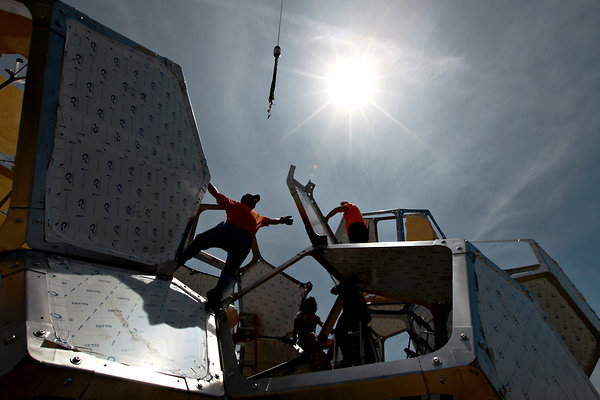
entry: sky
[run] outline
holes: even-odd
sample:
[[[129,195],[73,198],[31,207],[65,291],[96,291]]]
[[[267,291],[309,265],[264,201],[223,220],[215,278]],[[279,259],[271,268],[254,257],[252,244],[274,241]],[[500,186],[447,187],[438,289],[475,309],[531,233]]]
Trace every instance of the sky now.
[[[595,248],[600,226],[600,176],[598,172],[600,151],[600,2],[593,0],[502,1],[356,0],[284,0],[279,37],[281,51],[272,116],[267,120],[267,102],[274,64],[273,48],[277,43],[281,0],[104,0],[69,0],[65,3],[181,66],[214,186],[236,200],[246,193],[261,193],[258,213],[273,217],[292,215],[297,223],[290,227],[281,225],[262,229],[257,236],[262,256],[276,267],[310,245],[285,181],[290,164],[296,165],[296,180],[316,183],[314,194],[324,214],[345,199],[358,205],[363,212],[399,208],[428,208],[447,237],[474,240],[533,238],[558,262],[594,310],[600,310],[600,273]],[[331,280],[320,272],[316,262],[305,261],[289,272],[300,280],[312,280],[322,310],[327,310]],[[336,94],[329,90],[342,64],[360,69],[350,82],[364,84],[364,92],[351,104],[352,93]],[[198,229],[207,229],[224,215],[201,217]],[[591,380],[600,388],[600,374],[596,370]],[[340,214],[330,221],[335,230]]]

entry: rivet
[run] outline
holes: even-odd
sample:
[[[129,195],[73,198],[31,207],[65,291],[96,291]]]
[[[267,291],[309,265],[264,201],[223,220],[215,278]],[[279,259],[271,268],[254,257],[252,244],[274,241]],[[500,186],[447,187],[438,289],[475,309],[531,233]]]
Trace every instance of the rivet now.
[[[460,339],[463,341],[465,341],[469,340],[468,334],[467,336],[465,333],[461,333],[460,335]]]
[[[63,381],[63,386],[68,386],[72,384],[72,378],[69,377],[67,378]]]
[[[432,364],[438,366],[442,364],[441,360],[438,357],[434,357],[432,360]]]
[[[439,378],[439,382],[442,384],[446,384],[447,382],[447,381],[446,377],[442,376]]]
[[[17,340],[17,336],[13,334],[5,338],[4,343],[6,345],[13,343]]]
[[[35,330],[34,335],[37,337],[44,337],[46,335],[46,331],[41,329],[36,331]]]
[[[70,359],[71,363],[75,364],[76,365],[80,364],[81,362],[81,361],[80,357],[76,356]]]

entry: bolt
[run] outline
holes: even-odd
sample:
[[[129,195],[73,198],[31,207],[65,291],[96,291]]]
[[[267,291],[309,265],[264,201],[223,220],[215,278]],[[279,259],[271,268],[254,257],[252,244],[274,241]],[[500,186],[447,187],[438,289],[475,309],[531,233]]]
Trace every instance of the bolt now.
[[[15,223],[21,223],[23,222],[22,218],[18,217],[15,219]]]
[[[203,388],[202,384],[200,383],[199,383],[196,385],[197,389],[202,390]]]
[[[37,337],[44,337],[46,335],[46,331],[41,329],[36,331],[35,330],[34,335]]]
[[[252,388],[252,391],[257,391],[258,387],[258,384],[254,383],[251,388]]]
[[[80,364],[81,362],[81,358],[77,356],[74,357],[70,359],[71,363],[75,364],[76,365]]]
[[[441,360],[437,357],[434,357],[432,360],[432,364],[436,366],[438,366],[442,364]]]
[[[7,345],[13,343],[17,340],[17,336],[13,334],[5,338],[4,344]]]
[[[481,340],[479,340],[478,343],[479,346],[482,350],[485,346],[485,343]]]
[[[462,246],[458,246],[457,245],[456,250],[460,250],[459,251],[463,249]]]
[[[234,371],[229,371],[227,375],[230,377],[232,377],[234,375]]]
[[[35,218],[32,222],[35,224],[40,224],[41,220],[40,222],[40,219]]]
[[[72,384],[72,378],[69,377],[67,378],[63,381],[63,386],[68,386]]]
[[[460,339],[463,341],[465,341],[469,340],[468,334],[467,336],[465,333],[461,333],[460,335]]]
[[[446,384],[447,382],[447,381],[446,377],[442,376],[439,378],[439,382],[442,384]]]
[[[220,379],[220,375],[218,374],[216,374],[214,375],[216,379]]]

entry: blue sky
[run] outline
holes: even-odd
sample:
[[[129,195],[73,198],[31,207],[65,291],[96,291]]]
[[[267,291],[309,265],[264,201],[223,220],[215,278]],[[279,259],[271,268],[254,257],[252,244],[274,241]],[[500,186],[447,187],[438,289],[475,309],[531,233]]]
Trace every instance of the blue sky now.
[[[279,226],[262,229],[257,236],[263,257],[276,266],[310,245],[284,181],[290,164],[297,165],[296,178],[304,183],[309,179],[316,183],[315,195],[324,213],[345,199],[358,204],[363,211],[397,208],[427,208],[432,212],[447,237],[473,240],[534,238],[560,265],[595,310],[600,310],[600,296],[597,289],[600,276],[595,248],[600,222],[600,175],[597,171],[600,154],[600,3],[594,0],[529,2],[515,1],[360,1],[284,0],[280,40],[282,49],[272,118],[267,119],[266,109],[273,64],[272,50],[277,41],[280,0],[235,0],[119,1],[69,0],[67,4],[182,66],[214,185],[234,199],[247,192],[262,194],[256,211],[272,217],[293,214],[297,222],[293,227]],[[350,111],[327,92],[332,67],[344,59],[367,66],[374,81],[371,95]],[[331,285],[327,277],[308,277],[318,269],[308,261],[291,273],[301,279],[314,281],[316,294],[325,295]],[[211,217],[200,221],[200,229],[211,227]],[[320,309],[325,310],[329,299],[323,298]],[[340,216],[331,219],[335,229]]]

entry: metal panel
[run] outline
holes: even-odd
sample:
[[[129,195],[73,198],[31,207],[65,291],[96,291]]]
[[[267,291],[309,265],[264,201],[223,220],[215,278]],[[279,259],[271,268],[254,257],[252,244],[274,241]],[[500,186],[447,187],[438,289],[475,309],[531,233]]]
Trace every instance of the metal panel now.
[[[293,330],[293,322],[302,300],[313,285],[300,282],[282,272],[240,298],[240,309],[241,313],[256,315],[256,332],[252,332],[253,337],[246,337],[247,342],[243,344],[243,351],[246,358],[256,353],[255,367],[253,371],[260,372],[297,357],[300,353],[291,344],[280,340],[286,338],[291,338]],[[274,267],[262,259],[254,259],[240,271],[240,290],[251,285],[273,271]]]
[[[383,338],[387,338],[407,330],[410,325],[406,315],[400,315],[399,311],[403,309],[405,305],[399,304],[391,304],[387,305],[369,305],[369,309],[376,311],[383,311],[388,314],[379,314],[375,313],[371,315],[372,318],[369,324],[377,334]],[[395,312],[399,314],[393,315],[388,313]]]
[[[57,114],[57,128],[46,183],[46,241],[64,243],[149,264],[157,264],[173,259],[189,220],[198,206],[202,193],[201,188],[207,184],[209,176],[183,82],[181,70],[172,63],[121,43],[72,19],[67,19],[64,58]]]
[[[330,273],[353,283],[361,290],[398,300],[422,304],[442,303],[449,304],[451,300],[452,253],[444,246],[431,245],[436,242],[411,242],[411,246],[405,243],[384,242],[380,243],[353,245],[333,245],[316,251],[318,258],[322,258],[330,267]]]
[[[472,245],[462,240],[442,240],[427,244],[418,242],[394,244],[388,243],[315,247],[307,251],[319,260],[324,260],[327,269],[339,269],[346,279],[352,275],[356,278],[353,282],[363,289],[368,286],[370,292],[387,292],[398,289],[399,285],[389,271],[416,265],[430,264],[428,257],[412,259],[405,254],[423,255],[428,251],[445,255],[434,265],[441,269],[450,263],[451,285],[441,291],[451,290],[452,313],[449,339],[445,345],[434,352],[414,358],[326,371],[267,377],[261,376],[248,380],[239,375],[235,358],[227,354],[234,349],[228,331],[219,329],[225,365],[227,392],[233,397],[257,398],[266,395],[289,399],[301,399],[309,396],[336,399],[368,397],[372,399],[406,397],[420,395],[444,394],[463,399],[559,399],[600,398],[591,384],[552,326],[543,318],[538,302],[505,273],[486,258]],[[348,272],[358,270],[359,263],[341,253],[349,253],[365,261],[368,253],[372,253],[371,275],[353,275]],[[414,285],[420,280],[435,287],[438,279],[446,280],[443,270],[441,273],[409,276],[407,286]],[[218,319],[220,325],[226,326],[226,317],[223,313]],[[348,262],[357,268],[344,268]]]
[[[197,271],[187,267],[182,266],[176,270],[173,276],[182,282],[199,295],[206,296],[207,291],[215,287],[218,280],[217,276],[212,275]]]
[[[294,318],[299,309],[300,303],[308,291],[308,286],[290,277],[286,274],[279,274],[273,278],[241,298],[241,304],[240,311],[244,313],[252,313],[257,315],[258,331],[258,336],[275,337],[291,336]],[[258,260],[243,269],[241,273],[240,285],[242,289],[260,279],[264,276],[273,271],[274,267],[263,260]]]
[[[134,275],[123,269],[107,268],[101,265],[78,262],[60,258],[50,258],[47,275],[49,302],[53,328],[53,341],[60,346],[96,356],[105,359],[174,375],[198,379],[204,378],[208,373],[206,326],[207,317],[199,299],[187,293],[173,282],[159,279],[148,275]],[[179,346],[181,342],[186,343],[185,347]]]
[[[518,254],[520,257],[511,257],[510,263],[504,267],[507,273],[534,295],[540,304],[545,316],[547,315],[553,325],[567,345],[586,373],[590,376],[594,369],[600,357],[600,320],[596,314],[590,307],[583,296],[572,283],[557,262],[544,251],[538,243],[531,239],[520,239],[516,240],[492,241],[475,242],[477,245],[493,251],[500,247],[504,249],[504,253],[496,256],[500,258],[505,254]]]
[[[21,251],[12,253],[3,253],[0,258],[0,302],[3,342],[0,346],[0,391],[11,398],[45,397],[76,398],[140,398],[144,397],[185,398],[193,391],[199,398],[213,398],[223,395],[222,376],[214,318],[205,314],[202,299],[176,280],[162,280],[153,275],[143,275],[101,264],[77,261],[33,251]]]
[[[331,244],[337,243],[337,240],[313,197],[313,192],[315,185],[310,181],[304,186],[294,179],[295,166],[291,164],[288,174],[287,181],[287,185],[295,202],[310,240],[314,245]]]
[[[411,306],[405,303],[391,304],[373,304],[369,304],[372,319],[368,325],[372,327],[376,334],[386,339],[411,329],[411,323],[413,324],[415,332],[420,332],[426,329],[420,326],[411,319],[407,312],[407,307],[409,307],[411,312],[420,318],[426,323],[431,325],[433,320],[432,312],[424,306],[420,305],[415,305]],[[422,335],[426,336],[428,334],[424,331]]]
[[[561,286],[556,284],[550,277],[538,276],[537,279],[529,279],[520,283],[534,295],[541,305],[545,313],[550,319],[552,323],[575,357],[584,369],[590,374],[593,370],[598,360],[599,345],[598,340],[599,331],[589,329],[589,321],[581,317],[581,313],[578,308],[574,307],[562,290]]]
[[[32,49],[23,112],[26,116],[21,127],[16,159],[12,206],[24,211],[6,222],[27,222],[27,243],[31,248],[91,258],[127,261],[132,268],[161,265],[172,261],[198,208],[210,177],[200,142],[182,71],[178,65],[142,47],[58,1],[28,2],[33,19]],[[9,209],[9,216],[17,210]]]
[[[477,307],[486,348],[492,356],[494,372],[502,382],[502,387],[499,392],[509,398],[522,399],[583,399],[600,398],[571,353],[547,319],[536,300],[506,274],[483,258],[479,257],[475,264],[479,297]]]

